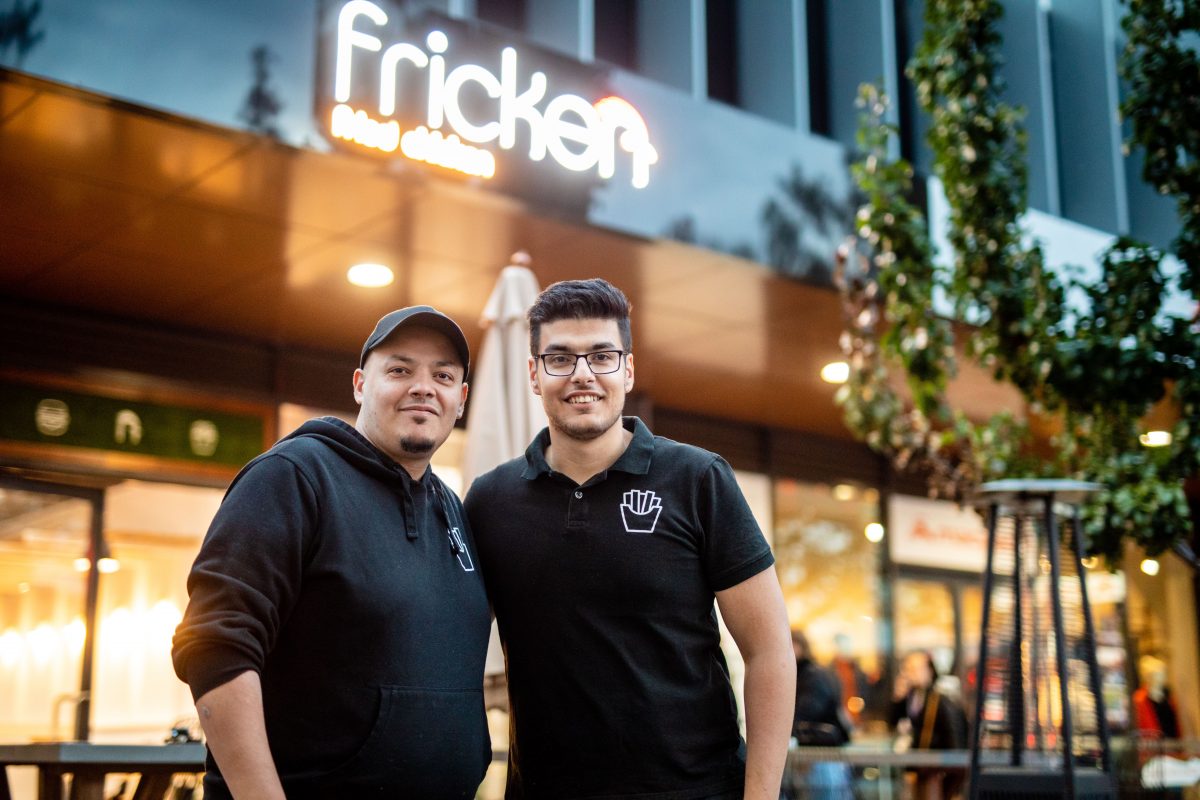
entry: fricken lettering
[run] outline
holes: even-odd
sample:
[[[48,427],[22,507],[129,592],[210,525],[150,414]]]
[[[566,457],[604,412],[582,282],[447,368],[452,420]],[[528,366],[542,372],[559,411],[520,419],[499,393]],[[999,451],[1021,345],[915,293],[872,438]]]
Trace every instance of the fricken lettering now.
[[[518,52],[510,46],[502,49],[499,77],[478,64],[462,64],[448,71],[445,55],[450,43],[446,33],[435,29],[425,37],[427,51],[409,42],[395,42],[385,49],[380,38],[354,27],[359,17],[365,17],[378,28],[387,25],[388,15],[370,0],[351,0],[342,7],[338,15],[334,96],[338,105],[331,119],[331,134],[387,153],[399,148],[409,157],[489,178],[495,171],[494,155],[489,169],[486,151],[464,144],[496,142],[503,151],[516,147],[517,121],[525,122],[529,136],[528,159],[541,162],[548,155],[561,166],[577,173],[594,169],[603,180],[615,175],[617,145],[630,156],[631,184],[638,189],[649,185],[650,167],[659,161],[645,122],[635,107],[620,97],[609,96],[592,103],[579,95],[564,93],[551,98],[540,111],[538,106],[546,96],[548,80],[544,71],[531,72],[524,90],[519,92]],[[426,124],[408,151],[396,120],[376,120],[365,111],[351,107],[355,51],[379,52],[378,114],[386,119],[396,112],[398,70],[405,64],[410,68],[427,71]],[[479,123],[468,119],[458,100],[464,86],[474,83],[497,102],[495,119]],[[453,133],[438,133],[446,123]]]

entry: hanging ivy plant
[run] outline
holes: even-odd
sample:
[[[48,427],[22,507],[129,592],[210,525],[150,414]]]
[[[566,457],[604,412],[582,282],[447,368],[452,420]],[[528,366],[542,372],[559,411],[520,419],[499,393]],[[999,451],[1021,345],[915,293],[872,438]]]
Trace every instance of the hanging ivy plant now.
[[[1004,89],[998,75],[1001,4],[993,0],[926,0],[924,36],[908,69],[921,107],[931,118],[928,141],[949,206],[948,237],[954,253],[951,268],[938,267],[922,213],[911,203],[913,171],[907,162],[887,156],[898,131],[884,121],[888,100],[876,87],[863,87],[859,144],[863,155],[851,172],[866,201],[858,214],[858,238],[840,254],[838,274],[847,325],[841,343],[852,363],[851,378],[837,394],[849,428],[902,469],[918,469],[928,477],[931,493],[963,501],[984,481],[1004,477],[1065,476],[1097,482],[1105,486],[1084,509],[1088,550],[1116,559],[1126,538],[1155,555],[1191,534],[1192,525],[1182,483],[1200,471],[1200,345],[1195,322],[1164,313],[1163,301],[1172,290],[1200,296],[1200,61],[1180,40],[1200,28],[1200,1],[1133,0],[1123,24],[1129,39],[1122,66],[1131,91],[1122,109],[1132,126],[1132,143],[1146,149],[1145,180],[1178,200],[1182,232],[1173,249],[1184,267],[1175,281],[1165,278],[1161,251],[1122,237],[1102,256],[1098,279],[1058,278],[1020,226],[1026,207],[1025,137],[1019,111],[1002,101]],[[1041,451],[1025,423],[1006,413],[975,421],[953,407],[945,394],[960,353],[1020,390],[1033,414],[1051,418],[1062,431],[1051,439],[1052,452]],[[1169,394],[1178,415],[1170,447],[1148,448],[1140,443],[1141,422],[1150,408]],[[938,296],[948,298],[956,322],[931,313]],[[904,381],[892,381],[894,367],[902,368]],[[1068,305],[1068,295],[1085,299]]]

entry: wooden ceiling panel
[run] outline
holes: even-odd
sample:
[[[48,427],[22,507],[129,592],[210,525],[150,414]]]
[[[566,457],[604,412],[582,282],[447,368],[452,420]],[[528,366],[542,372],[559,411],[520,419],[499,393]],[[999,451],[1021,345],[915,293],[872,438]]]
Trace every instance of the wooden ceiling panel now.
[[[409,297],[409,302],[416,304],[429,303],[457,320],[464,330],[478,327],[478,321],[495,285],[500,270],[487,264],[482,265],[421,257],[413,262]]]
[[[7,160],[19,161],[23,170],[47,174],[69,174],[79,179],[114,186],[122,186],[162,197],[177,191],[256,142],[256,137],[197,124],[185,125],[166,115],[127,113],[118,111],[114,102],[68,90],[62,93],[43,91],[5,119],[0,129],[0,166]]]
[[[282,333],[283,306],[286,295],[283,274],[269,273],[243,279],[235,286],[226,286],[206,294],[202,293],[181,304],[177,303],[173,317],[182,325],[201,330],[210,330],[263,342],[284,345],[289,344]]]
[[[190,277],[181,284],[173,286],[163,277],[162,266],[117,251],[93,249],[71,260],[67,265],[44,271],[21,285],[20,292],[23,296],[52,300],[57,304],[90,309],[108,314],[125,315],[137,319],[168,319],[163,302],[190,296],[195,290],[194,278]],[[179,264],[173,261],[170,269],[177,272]]]
[[[471,262],[486,265],[496,272],[506,264],[510,255],[516,250],[528,246],[518,230],[519,207],[509,202],[498,203],[485,196],[469,203],[460,194],[430,189],[416,196],[407,217],[395,220],[396,224],[406,226],[413,251],[418,253],[461,262]]]
[[[123,189],[104,186],[72,176],[36,173],[31,174],[22,167],[7,168],[0,162],[0,226],[26,231],[26,234],[46,237],[48,254],[56,254],[101,237],[114,228],[124,226],[131,217],[146,206],[147,201],[143,195]],[[4,139],[0,135],[0,150]],[[8,261],[1,255],[0,261]]]
[[[48,248],[44,236],[30,234],[20,229],[9,227],[0,223],[0,242],[3,255],[0,259],[0,283],[7,291],[19,293],[19,288],[49,261],[62,256],[70,246],[70,242],[62,242],[58,248]]]
[[[317,235],[300,230],[293,230],[261,219],[214,208],[173,201],[160,202],[136,215],[127,226],[112,231],[103,243],[104,247],[122,251],[142,260],[164,265],[170,271],[172,262],[180,266],[175,272],[196,271],[203,283],[267,271],[284,272],[289,253],[313,248],[322,240]]]
[[[410,181],[404,180],[373,159],[337,154],[316,153],[293,148],[268,139],[260,139],[252,150],[244,151],[239,158],[226,161],[190,187],[184,196],[195,202],[215,205],[229,211],[320,231],[347,234],[355,231],[367,221],[384,214],[397,214],[411,192]]]
[[[356,353],[378,319],[393,310],[406,304],[391,286],[378,291],[352,286],[343,280],[340,285],[332,284],[325,290],[289,291],[281,302],[278,329],[282,341],[299,344],[324,351]]]
[[[682,280],[656,286],[647,291],[647,301],[657,307],[688,311],[733,325],[764,324],[768,317],[771,284],[768,279],[774,277],[764,268],[740,260],[728,259],[726,263],[714,262],[717,267],[699,271]]]
[[[37,97],[38,90],[32,87],[9,81],[0,81],[0,125]]]

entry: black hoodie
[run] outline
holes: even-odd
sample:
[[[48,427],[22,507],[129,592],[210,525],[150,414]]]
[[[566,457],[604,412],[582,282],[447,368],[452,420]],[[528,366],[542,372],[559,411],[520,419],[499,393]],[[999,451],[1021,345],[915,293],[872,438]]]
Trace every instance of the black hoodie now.
[[[335,797],[472,798],[491,758],[482,695],[482,677],[490,626],[487,600],[459,499],[428,469],[419,482],[346,423],[329,417],[310,421],[245,467],[232,483],[206,537],[188,579],[189,606],[175,636],[173,654],[176,671],[197,698],[248,670],[260,673],[267,733],[275,764],[289,799]],[[210,755],[205,785],[207,798],[230,797]]]

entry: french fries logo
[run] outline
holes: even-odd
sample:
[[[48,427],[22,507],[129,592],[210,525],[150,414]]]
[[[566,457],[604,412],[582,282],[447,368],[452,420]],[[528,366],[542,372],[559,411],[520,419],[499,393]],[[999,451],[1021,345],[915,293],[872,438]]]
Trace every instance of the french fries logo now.
[[[623,502],[620,507],[623,521],[626,531],[630,533],[653,533],[662,507],[659,497],[652,491],[631,490],[624,493]]]

